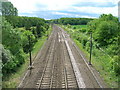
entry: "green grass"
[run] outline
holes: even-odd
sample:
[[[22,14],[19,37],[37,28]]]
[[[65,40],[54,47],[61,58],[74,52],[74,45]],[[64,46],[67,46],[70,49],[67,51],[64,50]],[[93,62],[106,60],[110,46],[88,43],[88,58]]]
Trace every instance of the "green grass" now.
[[[37,43],[36,43],[32,52],[33,58],[36,54],[37,53],[39,52],[39,48],[41,48],[46,40],[47,38],[48,37],[44,36],[43,37],[39,39]]]
[[[12,74],[8,77],[6,77],[6,78],[2,83],[2,87],[5,88],[15,88],[19,85],[21,77],[22,76],[23,76],[27,69],[29,65],[29,55],[26,55],[25,58],[25,63],[21,65],[22,66],[18,68],[17,72],[16,72]],[[41,37],[35,45],[32,52],[32,57],[35,57],[45,42],[47,38],[46,34],[45,36]],[[52,30],[50,26],[49,31],[48,31],[45,33],[49,32],[49,34],[50,34]]]
[[[87,25],[71,25],[72,28],[76,27],[76,29],[87,28]]]
[[[89,54],[86,50],[82,48],[82,44],[81,43],[80,44],[78,40],[74,39],[73,40],[77,46],[78,46],[80,50],[84,52],[86,58],[88,59],[89,58]]]

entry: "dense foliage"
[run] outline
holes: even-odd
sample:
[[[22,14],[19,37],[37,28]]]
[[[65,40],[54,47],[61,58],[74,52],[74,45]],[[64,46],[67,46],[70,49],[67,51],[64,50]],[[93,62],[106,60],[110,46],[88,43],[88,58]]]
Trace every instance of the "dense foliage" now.
[[[94,33],[93,34],[95,41],[97,41],[100,45],[101,46],[108,46],[109,45],[117,42],[116,36],[117,38],[118,35],[119,30],[118,29],[118,19],[117,18],[112,16],[111,14],[107,15],[103,14],[104,15],[101,15],[99,19],[92,21],[88,23],[89,29],[90,30]]]
[[[5,16],[9,16],[7,15],[12,16],[17,16],[18,15],[18,11],[17,8],[15,8],[11,2],[2,2],[2,15]]]
[[[31,27],[29,28],[31,29],[27,30],[24,28],[21,29],[21,30],[18,28],[13,28],[9,22],[6,22],[8,21],[4,19],[6,18],[3,18],[2,27],[3,33],[2,31],[3,35],[2,33],[2,39],[3,43],[2,41],[3,47],[4,45],[3,51],[7,51],[6,50],[10,53],[8,54],[4,52],[3,52],[2,56],[3,55],[2,59],[4,63],[5,62],[3,66],[3,74],[5,74],[15,71],[17,67],[19,67],[23,62],[24,64],[24,56],[26,52],[26,54],[30,51],[28,50],[32,50],[32,47],[33,49],[35,42],[36,44],[37,39],[43,35],[44,35],[45,32],[48,28],[48,24],[47,26],[44,22],[44,25],[39,24],[35,27]],[[28,36],[30,36],[31,45],[29,45],[29,40]],[[11,59],[6,58],[8,57],[11,57]]]
[[[29,27],[40,25],[44,25],[45,21],[44,19],[35,17],[31,17],[19,16],[6,16],[7,21],[14,27],[16,28],[17,27],[24,27],[28,30],[31,28]]]
[[[3,65],[3,70],[2,70],[4,75],[8,73],[12,72],[16,70],[16,67],[20,66],[23,62],[24,64],[24,56],[23,58],[24,54],[22,48],[22,40],[20,35],[21,33],[17,30],[12,28],[12,27],[3,17],[2,30],[3,30],[2,34],[3,32],[2,37],[3,50],[2,55],[2,61],[4,62]]]
[[[4,76],[8,76],[7,75],[12,73],[16,71],[25,61],[25,56],[29,53],[27,52],[32,51],[33,48],[35,44],[39,38],[39,37],[43,36],[48,29],[49,28],[48,24],[46,24],[44,19],[39,18],[35,17],[23,17],[17,16],[17,10],[13,5],[12,3],[8,2],[3,2],[2,6],[3,6],[2,12],[3,16],[2,21],[2,58],[3,64],[2,71]],[[31,43],[28,42],[30,41]]]
[[[60,24],[68,25],[66,24],[75,25],[85,25],[90,21],[94,19],[84,18],[60,18],[59,21]]]

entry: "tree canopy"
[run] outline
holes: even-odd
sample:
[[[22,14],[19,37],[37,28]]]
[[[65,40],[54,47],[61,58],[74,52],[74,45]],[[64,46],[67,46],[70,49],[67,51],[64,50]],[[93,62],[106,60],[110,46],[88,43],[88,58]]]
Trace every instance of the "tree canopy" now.
[[[117,33],[119,32],[118,25],[118,18],[113,16],[114,15],[109,14],[109,15],[104,14],[102,15],[101,15],[99,19],[94,20],[88,23],[89,30],[93,32],[93,36],[96,42],[97,41],[100,45],[101,46],[106,46],[112,43],[116,42],[116,38],[118,34]]]
[[[18,11],[17,8],[15,8],[11,2],[2,2],[2,15],[5,16],[17,16],[18,15]]]

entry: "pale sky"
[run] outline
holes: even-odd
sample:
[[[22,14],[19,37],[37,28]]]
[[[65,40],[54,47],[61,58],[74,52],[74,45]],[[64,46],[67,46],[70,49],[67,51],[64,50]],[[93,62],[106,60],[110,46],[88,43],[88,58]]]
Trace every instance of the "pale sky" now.
[[[118,1],[120,0],[8,0],[13,3],[13,4],[18,10],[18,14],[21,16],[25,16],[38,17],[46,19],[54,19],[64,17],[77,17],[94,18],[98,18],[101,14],[105,13],[103,14],[110,14],[110,13],[114,15],[114,16],[118,16]]]

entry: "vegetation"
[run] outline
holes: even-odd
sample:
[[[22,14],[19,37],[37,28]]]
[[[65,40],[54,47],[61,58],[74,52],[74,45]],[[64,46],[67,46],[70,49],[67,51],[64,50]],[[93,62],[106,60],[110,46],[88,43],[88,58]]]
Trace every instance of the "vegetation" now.
[[[64,27],[68,32],[77,44],[78,46],[79,44],[80,48],[84,49],[85,53],[89,56],[90,50],[90,41],[89,43],[90,37],[90,32],[94,33],[93,34],[93,46],[92,59],[92,63],[95,68],[99,71],[101,75],[111,88],[112,87],[118,87],[118,82],[120,82],[118,79],[120,76],[120,68],[119,64],[120,62],[118,52],[119,54],[118,37],[119,31],[120,29],[118,27],[118,18],[115,17],[110,14],[108,15],[102,14],[99,19],[96,19],[89,22],[88,23],[86,26],[78,25],[71,25],[73,26],[68,25]]]
[[[11,2],[2,2],[2,15],[5,16],[17,16],[18,15],[18,11],[17,8],[15,8]]]
[[[45,42],[45,38],[49,35],[46,35],[48,31],[49,27],[49,25],[45,23],[45,20],[40,18],[34,17],[23,17],[17,16],[17,10],[13,5],[11,2],[3,2],[2,5],[2,24],[2,60],[3,64],[2,67],[3,81],[6,82],[6,80],[9,81],[8,78],[9,80],[8,75],[9,77],[18,72],[18,71],[23,65],[24,67],[24,63],[26,68],[26,56],[27,56],[29,51],[31,51],[34,53],[32,54],[37,54],[37,52],[36,48],[38,48],[42,46],[44,42],[40,39],[43,38]],[[40,46],[37,44],[35,43],[39,42]],[[6,86],[4,88],[8,86],[4,85],[2,86]],[[31,42],[29,45],[29,41]]]
[[[20,82],[21,75],[22,77],[28,68],[29,62],[29,58],[28,57],[30,56],[27,55],[24,57],[25,61],[18,69],[17,67],[17,71],[13,73],[12,74],[7,76],[8,77],[5,77],[2,83],[3,83],[2,86],[4,88],[17,88],[17,87]],[[33,60],[43,45],[46,40],[47,37],[46,36],[42,36],[44,37],[39,38],[38,42],[36,42],[32,51],[32,59],[33,57],[32,61]]]
[[[88,18],[62,18],[58,19],[48,20],[47,23],[52,23],[59,24],[68,25],[66,24],[75,25],[85,25],[90,21],[94,19]]]
[[[5,19],[4,17],[3,19],[3,24],[2,28],[3,32],[1,33],[3,33],[2,38],[3,49],[6,49],[9,53],[10,51],[10,54],[9,55],[6,53],[3,52],[3,60],[2,58],[3,62],[3,74],[6,75],[8,74],[6,73],[10,73],[16,71],[16,68],[20,66],[20,65],[24,63],[24,54],[27,54],[29,51],[30,49],[31,51],[34,45],[36,41],[37,43],[38,38],[45,34],[45,32],[48,28],[47,26],[47,28],[42,25],[38,25],[30,30],[28,30],[24,29],[20,31],[18,28],[13,28],[10,23],[8,23]],[[31,45],[29,45],[29,39],[28,37],[30,36]],[[7,54],[8,56],[11,55],[10,56],[11,60],[9,59],[7,59]],[[40,28],[37,28],[38,27]]]

